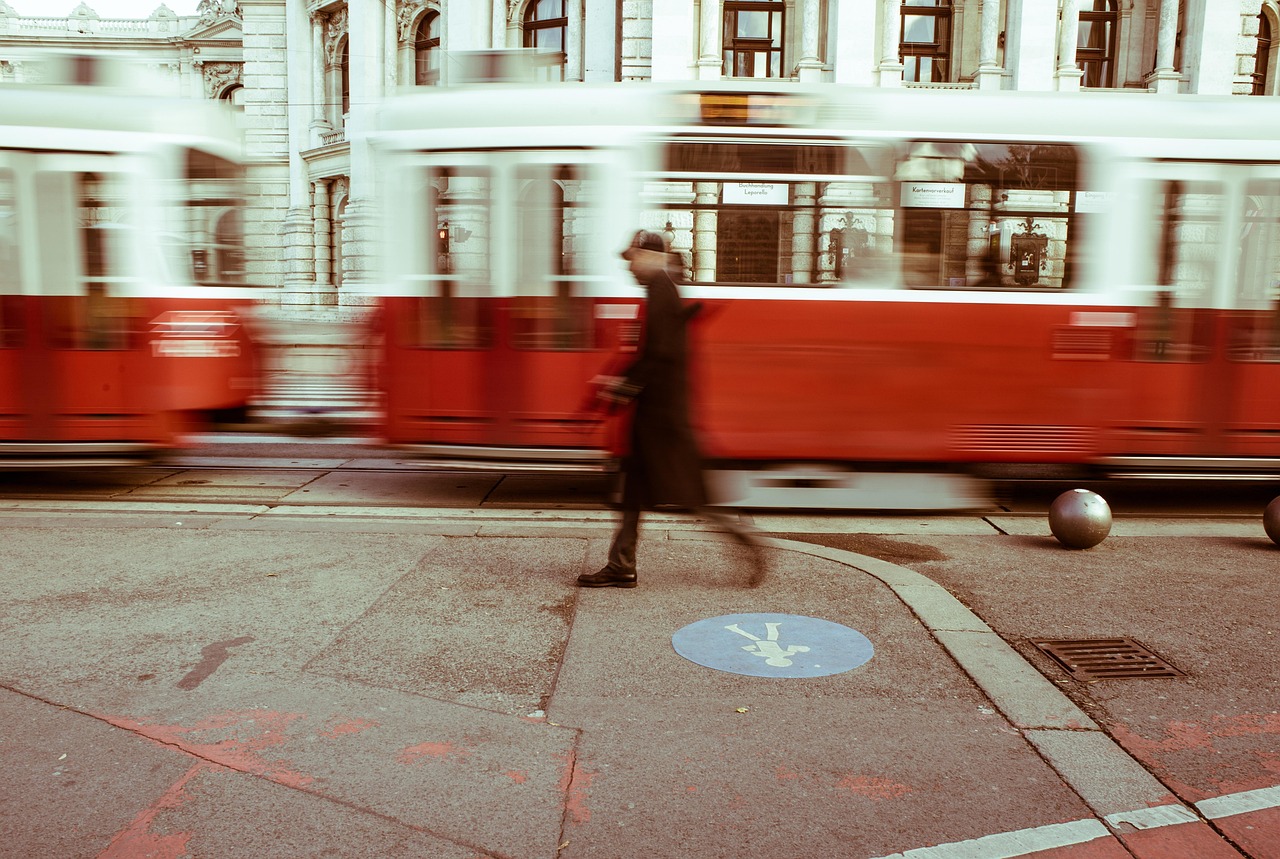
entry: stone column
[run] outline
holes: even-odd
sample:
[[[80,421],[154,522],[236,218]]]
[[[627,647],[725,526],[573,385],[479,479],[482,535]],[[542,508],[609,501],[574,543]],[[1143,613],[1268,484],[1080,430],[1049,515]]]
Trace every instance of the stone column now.
[[[791,266],[794,284],[807,284],[813,281],[816,241],[817,220],[815,216],[816,182],[802,182],[795,185],[795,202],[797,207],[792,216],[792,251]]]
[[[1054,74],[1056,64],[1057,0],[1021,0],[1009,6],[1006,33],[1005,65],[1012,77],[1012,89],[1026,91],[1048,91],[1055,88]]]
[[[1079,11],[1078,0],[1062,0],[1061,14],[1058,33],[1058,61],[1056,71],[1057,90],[1062,91],[1079,91],[1084,72],[1076,62],[1079,33]]]
[[[326,100],[325,81],[326,71],[325,48],[325,14],[317,13],[311,20],[311,28],[310,41],[307,45],[311,60],[310,121],[311,135],[310,148],[318,146],[322,143],[322,135],[334,129],[326,115]],[[297,56],[303,52],[294,50]]]
[[[715,206],[719,201],[719,183],[711,182],[695,184],[694,216],[693,265],[694,272],[693,280],[698,283],[714,282],[716,274],[716,257],[717,213],[714,208],[699,209],[699,206]]]
[[[583,0],[566,0],[565,8],[567,20],[564,43],[564,49],[566,57],[565,76],[565,81],[583,81]]]
[[[900,57],[901,31],[901,0],[884,0],[882,20],[880,62],[878,68],[880,87],[901,87],[904,67]]]
[[[1147,78],[1148,88],[1158,94],[1178,94],[1180,87],[1181,74],[1174,68],[1174,60],[1179,12],[1179,0],[1161,0],[1159,13],[1156,60],[1156,68]]]
[[[864,22],[876,20],[878,0],[829,0],[829,6],[833,6],[838,33],[834,43],[834,57],[829,59],[834,67],[834,79],[836,83],[864,86],[872,86],[876,83],[879,54],[879,39],[875,28],[866,26]]]
[[[822,80],[822,65],[819,42],[820,32],[820,0],[800,0],[801,26],[801,56],[797,65],[798,79],[802,82],[814,82]]]
[[[350,186],[342,233],[342,285],[358,286],[365,281],[374,264],[376,233],[372,152],[360,133],[370,128],[376,106],[381,97],[385,57],[382,43],[385,33],[381,0],[350,0],[348,7],[348,32],[350,51],[351,104],[347,122],[350,145]],[[367,297],[349,294],[345,288],[339,296],[339,304],[368,304]]]
[[[979,65],[975,78],[979,89],[988,90],[1000,90],[1003,86],[1003,69],[998,60],[999,34],[1001,27],[1001,0],[982,0],[981,10],[980,47],[980,58]]]
[[[332,250],[331,246],[334,226],[331,218],[330,191],[332,182],[328,179],[319,179],[313,185],[314,260],[316,304],[321,305],[333,305],[337,303],[337,296],[332,277]]]
[[[701,0],[701,6],[699,24],[699,57],[697,63],[697,78],[701,80],[716,80],[727,74],[731,74],[732,70],[723,70],[723,47],[722,42],[723,16],[721,0]]]

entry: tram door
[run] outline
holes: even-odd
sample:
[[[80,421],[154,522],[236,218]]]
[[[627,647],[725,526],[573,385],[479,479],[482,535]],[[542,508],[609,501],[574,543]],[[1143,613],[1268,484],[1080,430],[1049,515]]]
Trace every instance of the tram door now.
[[[603,280],[597,206],[604,200],[602,163],[581,151],[570,154],[549,152],[436,153],[418,164],[414,183],[415,209],[424,213],[418,228],[429,231],[429,241],[419,243],[410,280],[417,280],[416,296],[409,300],[409,331],[400,333],[402,348],[393,363],[398,378],[388,380],[393,435],[427,443],[560,448],[597,447],[601,428],[583,409],[590,378],[599,372],[605,346],[598,335],[593,296]]]
[[[154,437],[157,428],[147,425],[147,386],[155,383],[146,376],[147,356],[139,301],[119,295],[132,265],[127,177],[117,160],[105,156],[8,152],[0,155],[0,218],[6,219],[0,253],[11,257],[3,283],[3,317],[4,393],[12,399],[3,405],[5,436],[28,441],[142,440]]]
[[[1134,455],[1201,456],[1280,454],[1280,409],[1271,395],[1280,383],[1280,320],[1277,316],[1277,289],[1280,284],[1280,235],[1276,220],[1280,215],[1280,173],[1251,166],[1165,163],[1148,165],[1140,171],[1130,221],[1138,225],[1130,261],[1134,282],[1147,296],[1138,310],[1126,383],[1128,402],[1116,425],[1121,452]]]

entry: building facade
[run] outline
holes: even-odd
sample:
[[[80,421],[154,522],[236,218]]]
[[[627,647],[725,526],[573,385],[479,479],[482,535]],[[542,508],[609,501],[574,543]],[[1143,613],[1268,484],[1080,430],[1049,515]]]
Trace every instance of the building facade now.
[[[877,87],[1061,91],[1118,90],[1146,99],[1195,93],[1266,97],[1280,94],[1280,2],[1276,0],[202,0],[195,16],[180,17],[161,4],[146,20],[103,20],[85,2],[64,18],[22,17],[0,0],[0,82],[27,80],[22,58],[34,50],[51,47],[128,52],[154,71],[162,90],[195,98],[224,99],[241,113],[254,202],[248,233],[247,272],[261,284],[278,287],[274,318],[300,324],[277,338],[305,351],[310,336],[319,351],[350,337],[369,302],[360,286],[373,272],[372,163],[359,132],[369,127],[378,103],[401,87],[450,86],[486,73],[476,66],[476,52],[523,47],[539,52],[536,74],[558,86],[577,82],[764,78]]]

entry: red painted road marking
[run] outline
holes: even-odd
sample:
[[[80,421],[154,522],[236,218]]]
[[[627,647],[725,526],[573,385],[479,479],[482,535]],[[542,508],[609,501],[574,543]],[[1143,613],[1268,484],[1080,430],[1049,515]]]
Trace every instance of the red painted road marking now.
[[[451,759],[462,761],[471,755],[472,750],[464,747],[459,747],[449,742],[425,742],[406,748],[397,755],[397,762],[406,765],[411,765],[426,759],[435,759],[442,760]]]
[[[282,762],[266,760],[260,753],[268,748],[283,745],[287,739],[285,730],[295,720],[304,718],[301,714],[281,713],[264,710],[228,711],[191,726],[151,724],[134,719],[115,717],[100,717],[110,724],[234,770],[264,777],[288,787],[304,788],[315,780],[285,767]],[[196,742],[196,736],[207,732],[215,734],[233,733],[230,737],[213,742]]]
[[[183,802],[186,785],[201,771],[211,766],[202,761],[197,763],[165,792],[151,807],[138,814],[127,828],[118,834],[97,859],[175,859],[187,855],[187,845],[192,833],[181,832],[170,835],[156,835],[149,830],[160,811],[180,806]]]

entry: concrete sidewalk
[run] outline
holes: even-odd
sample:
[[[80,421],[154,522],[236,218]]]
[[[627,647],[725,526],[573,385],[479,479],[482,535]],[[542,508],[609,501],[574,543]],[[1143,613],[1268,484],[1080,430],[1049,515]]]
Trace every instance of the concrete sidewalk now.
[[[138,511],[126,517],[57,514],[1,519],[5,647],[0,654],[0,855],[20,857],[293,857],[297,856],[552,857],[1015,857],[1234,857],[1244,855],[1217,834],[1222,818],[1182,802],[948,590],[903,566],[809,543],[774,540],[767,584],[748,591],[741,550],[696,522],[655,516],[642,535],[640,589],[578,590],[572,578],[599,565],[608,543],[609,521],[588,517],[550,527],[526,520],[474,516],[431,529],[331,515],[261,517],[212,507],[183,514]],[[812,678],[753,677],[706,668],[675,653],[671,636],[694,621],[753,612],[815,617],[853,628],[871,640],[875,656],[853,671]],[[1253,805],[1251,823],[1269,824],[1269,793]],[[743,638],[726,632],[724,647],[742,649]]]

